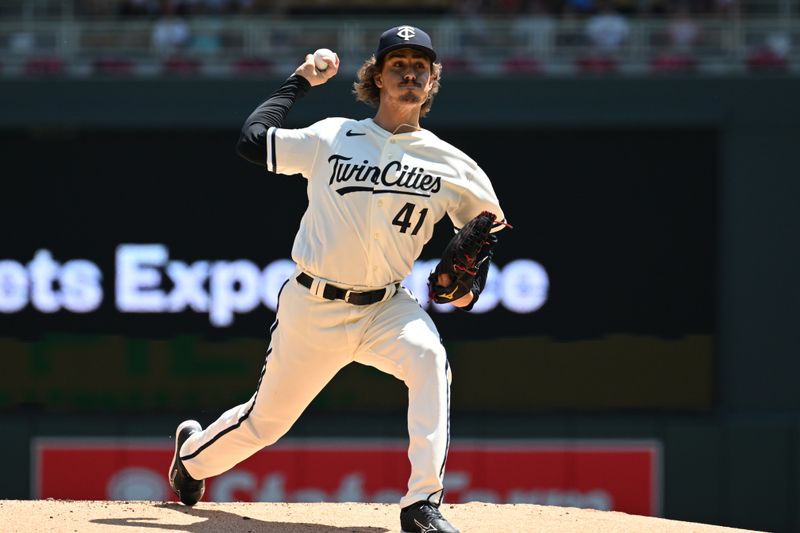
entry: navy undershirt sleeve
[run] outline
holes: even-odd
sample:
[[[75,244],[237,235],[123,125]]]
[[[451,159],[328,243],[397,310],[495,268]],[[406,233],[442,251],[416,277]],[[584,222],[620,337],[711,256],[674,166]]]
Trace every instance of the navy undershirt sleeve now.
[[[269,127],[280,127],[285,117],[295,101],[305,95],[311,87],[310,83],[304,77],[294,74],[285,81],[270,97],[256,108],[246,120],[242,129],[241,134],[236,146],[237,153],[243,158],[249,161],[262,166],[266,166],[266,135]]]

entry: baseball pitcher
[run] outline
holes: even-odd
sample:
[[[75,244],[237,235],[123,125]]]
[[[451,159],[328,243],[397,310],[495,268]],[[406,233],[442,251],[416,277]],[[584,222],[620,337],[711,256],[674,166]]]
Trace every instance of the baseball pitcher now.
[[[175,453],[169,472],[169,482],[184,505],[193,505],[203,496],[205,479],[222,473],[283,436],[313,399],[341,368],[353,362],[372,366],[403,381],[408,388],[408,425],[411,471],[407,492],[400,502],[402,532],[458,532],[439,512],[449,440],[449,391],[452,374],[434,322],[402,284],[432,233],[436,222],[447,214],[458,231],[429,280],[431,299],[468,310],[475,304],[485,283],[496,233],[506,222],[489,179],[471,158],[419,125],[440,88],[441,66],[428,34],[412,25],[391,28],[380,36],[376,53],[361,65],[354,87],[355,98],[378,109],[372,119],[327,118],[302,129],[281,128],[284,118],[296,101],[310,90],[335,76],[340,65],[338,55],[308,56],[303,64],[246,119],[237,148],[240,155],[274,174],[301,175],[307,180],[308,206],[294,240],[292,257],[298,267],[281,289],[267,357],[254,395],[245,403],[229,410],[204,429],[194,420],[182,422],[176,430]]]

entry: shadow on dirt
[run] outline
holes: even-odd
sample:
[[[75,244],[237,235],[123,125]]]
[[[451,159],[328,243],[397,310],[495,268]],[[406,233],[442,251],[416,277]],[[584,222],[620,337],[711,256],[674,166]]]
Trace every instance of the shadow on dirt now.
[[[129,517],[94,519],[90,520],[92,523],[113,526],[157,529],[161,530],[194,533],[222,533],[226,532],[257,533],[383,533],[390,531],[382,527],[372,527],[358,526],[338,527],[321,524],[271,521],[264,521],[237,514],[214,509],[202,509],[187,507],[175,502],[154,504],[154,507],[168,509],[195,517],[205,518],[205,521],[192,524],[169,524],[163,518],[147,517]]]

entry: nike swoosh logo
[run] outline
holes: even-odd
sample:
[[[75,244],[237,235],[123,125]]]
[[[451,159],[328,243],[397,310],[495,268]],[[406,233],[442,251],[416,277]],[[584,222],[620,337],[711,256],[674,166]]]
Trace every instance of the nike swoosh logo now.
[[[351,136],[361,136],[366,135],[365,133],[355,132],[351,131],[353,130],[349,130],[346,132],[346,136],[350,137]]]
[[[430,523],[426,526],[421,523],[417,520],[415,519],[414,521],[416,526],[417,525],[420,529],[420,533],[430,533],[438,531],[438,529],[431,524],[433,523]]]

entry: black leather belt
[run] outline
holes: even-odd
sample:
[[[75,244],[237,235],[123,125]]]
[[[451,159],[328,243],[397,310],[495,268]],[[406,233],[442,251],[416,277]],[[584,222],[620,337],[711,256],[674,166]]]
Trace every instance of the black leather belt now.
[[[357,292],[341,288],[326,283],[323,292],[322,297],[329,300],[335,300],[339,299],[354,305],[367,305],[381,301],[387,292],[385,288],[362,292]],[[302,271],[296,278],[297,282],[310,290],[315,279]]]

